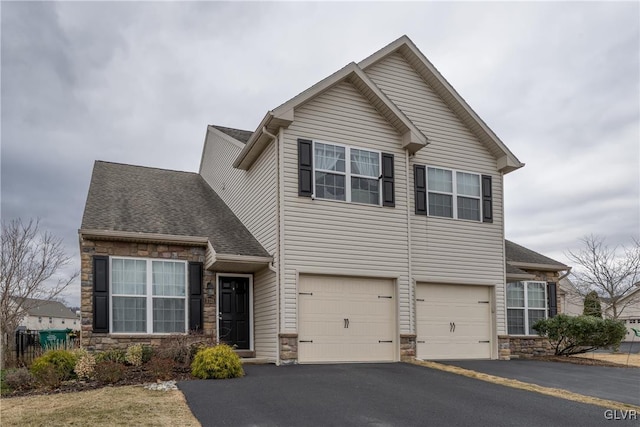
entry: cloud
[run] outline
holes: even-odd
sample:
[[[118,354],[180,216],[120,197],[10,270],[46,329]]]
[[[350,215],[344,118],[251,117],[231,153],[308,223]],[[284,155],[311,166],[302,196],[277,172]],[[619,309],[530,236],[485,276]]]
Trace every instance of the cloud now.
[[[254,130],[265,113],[352,61],[359,61],[406,33],[495,132],[527,166],[505,177],[507,237],[563,262],[563,251],[576,245],[579,237],[594,231],[611,237],[614,244],[640,232],[639,208],[640,156],[638,150],[640,111],[638,103],[640,43],[637,3],[392,3],[70,2],[9,2],[2,5],[2,219],[40,217],[44,227],[62,238],[76,262],[68,270],[79,268],[77,236],[93,163],[97,159],[191,171],[197,170],[207,123]],[[69,296],[77,303],[80,284],[75,283]]]

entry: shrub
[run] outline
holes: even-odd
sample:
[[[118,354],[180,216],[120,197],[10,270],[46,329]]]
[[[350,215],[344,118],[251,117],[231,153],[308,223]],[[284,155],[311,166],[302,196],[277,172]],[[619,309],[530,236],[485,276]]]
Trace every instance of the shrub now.
[[[141,366],[143,362],[143,346],[140,344],[135,344],[127,347],[125,359],[127,363],[133,366]]]
[[[92,378],[95,371],[96,360],[94,355],[90,353],[85,349],[79,349],[75,351],[77,359],[74,371],[79,379],[88,379]]]
[[[174,335],[165,341],[162,347],[158,348],[157,355],[162,358],[169,358],[180,364],[190,364],[193,355],[196,353],[192,351],[192,346],[189,342],[189,337],[182,335]]]
[[[123,364],[113,361],[107,360],[96,364],[94,371],[94,375],[95,379],[103,383],[111,384],[116,383],[124,378],[126,368]]]
[[[153,347],[148,345],[143,345],[142,348],[142,362],[143,364],[149,362],[153,356],[155,351]]]
[[[100,352],[95,355],[96,363],[100,363],[104,361],[109,361],[123,364],[126,363],[126,351],[119,349],[112,349],[106,351]]]
[[[212,378],[219,379],[242,377],[244,373],[239,356],[226,344],[221,344],[214,347],[204,348],[197,352],[191,365],[192,370],[192,374],[196,377],[204,379]]]
[[[40,357],[35,359],[31,367],[31,372],[38,382],[50,387],[57,387],[64,381],[73,378],[76,359],[73,353],[67,350],[49,350]]]
[[[173,359],[169,358],[157,357],[152,357],[150,361],[146,365],[148,371],[152,374],[155,379],[164,381],[172,379],[174,376],[173,371],[175,363]]]
[[[35,379],[27,368],[20,368],[15,370],[7,371],[5,375],[4,382],[5,385],[12,390],[29,390],[35,386]]]
[[[561,314],[552,318],[541,320],[533,324],[533,329],[540,335],[548,338],[554,347],[556,355],[563,355],[580,354],[600,348],[619,346],[626,333],[626,328],[623,322],[610,319],[606,319],[590,316],[580,316],[574,317]]]

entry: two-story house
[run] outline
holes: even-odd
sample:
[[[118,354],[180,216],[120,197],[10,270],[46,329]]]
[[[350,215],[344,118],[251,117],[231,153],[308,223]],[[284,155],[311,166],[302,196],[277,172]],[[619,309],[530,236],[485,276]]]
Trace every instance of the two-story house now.
[[[527,335],[508,335],[503,203],[503,176],[523,166],[409,39],[405,35],[357,64],[353,62],[266,114],[253,132],[208,125],[198,174],[102,162],[95,164],[81,229],[83,344],[97,349],[137,342],[159,344],[173,333],[201,333],[232,344],[245,356],[254,356],[280,363],[396,361],[414,357],[425,359],[509,358],[510,341]],[[542,286],[529,303],[549,307],[547,289]]]

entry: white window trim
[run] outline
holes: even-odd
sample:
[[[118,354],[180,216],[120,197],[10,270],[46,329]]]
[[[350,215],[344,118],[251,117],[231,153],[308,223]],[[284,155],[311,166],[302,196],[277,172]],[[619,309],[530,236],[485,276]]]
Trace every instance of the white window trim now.
[[[428,216],[435,218],[446,218],[464,221],[478,222],[482,222],[483,216],[482,189],[482,174],[475,172],[457,169],[453,169],[444,167],[426,165],[425,177],[426,185],[426,207]],[[440,191],[433,191],[429,190],[429,168],[450,171],[452,174],[452,193]],[[447,217],[435,215],[432,215],[429,208],[429,193],[448,195],[452,196],[452,217]],[[480,187],[480,196],[475,196],[460,194],[457,191],[457,174],[458,172],[477,176]],[[457,199],[458,197],[462,197],[479,200],[479,219],[475,220],[463,218],[458,218]]]
[[[119,256],[109,256],[109,326],[110,334],[117,335],[151,335],[158,336],[179,334],[188,332],[189,309],[188,296],[188,266],[186,261],[180,260],[160,258],[147,258]],[[145,298],[146,302],[146,320],[147,332],[113,332],[113,302],[112,261],[115,259],[129,259],[146,261],[146,272],[147,276],[146,295],[117,294],[116,297],[128,297]],[[171,298],[176,299],[181,297],[171,296],[153,296],[152,267],[152,261],[173,262],[181,263],[185,265],[185,294],[183,298],[185,301],[185,332],[160,333],[153,332],[153,298]]]
[[[381,182],[382,170],[382,152],[378,150],[353,146],[321,140],[312,140],[312,160],[313,164],[312,179],[313,190],[312,197],[315,199],[351,203],[368,206],[382,206],[382,186]],[[316,196],[316,171],[345,176],[345,200],[329,199]],[[341,147],[345,149],[345,172],[322,169],[316,167],[317,164],[315,154],[316,143]],[[373,177],[359,174],[351,174],[351,166],[350,153],[351,149],[372,152],[378,155],[379,164],[377,177]],[[378,181],[379,192],[378,190],[378,204],[373,204],[358,202],[352,202],[351,198],[351,177],[370,179],[374,179]]]
[[[219,308],[220,282],[220,277],[241,277],[249,279],[249,324],[250,346],[249,351],[255,351],[254,342],[254,306],[253,283],[253,274],[235,273],[216,273],[216,293],[215,297],[216,307],[216,338],[219,342],[220,333],[219,332],[219,323],[221,315]]]
[[[512,283],[524,283],[524,307],[512,307],[505,303],[507,310],[507,314],[509,309],[516,310],[524,310],[524,324],[525,334],[515,334],[509,333],[509,335],[516,336],[536,336],[536,334],[529,334],[529,315],[528,317],[529,310],[544,311],[544,319],[548,319],[548,305],[547,282],[539,281],[518,281],[514,282],[508,282],[507,286]],[[539,308],[535,307],[531,308],[528,305],[528,284],[542,284],[544,291],[544,308]],[[508,302],[507,292],[505,292],[505,302]],[[507,333],[508,331],[508,323],[507,325]],[[507,316],[507,323],[508,321],[508,314]]]

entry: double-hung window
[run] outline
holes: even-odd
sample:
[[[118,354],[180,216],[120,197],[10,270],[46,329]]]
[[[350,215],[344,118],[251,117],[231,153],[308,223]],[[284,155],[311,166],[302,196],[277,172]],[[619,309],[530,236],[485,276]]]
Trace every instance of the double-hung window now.
[[[321,142],[314,142],[314,190],[316,198],[377,205],[381,205],[380,175],[381,171],[380,152]]]
[[[536,333],[533,329],[533,325],[539,320],[547,318],[547,298],[546,291],[547,283],[535,281],[521,281],[507,284],[507,315],[508,333],[515,335],[535,335]]]
[[[428,167],[427,176],[428,200],[428,215],[433,216],[480,221],[481,219],[481,183],[479,174],[465,172],[439,168]]]
[[[186,333],[186,263],[182,261],[174,261],[120,258],[111,258],[111,291],[112,323],[111,330],[115,333]]]

